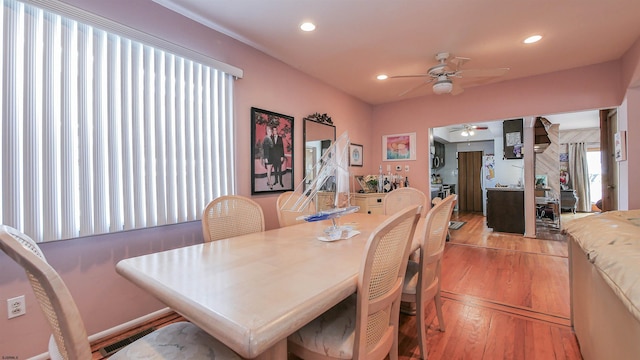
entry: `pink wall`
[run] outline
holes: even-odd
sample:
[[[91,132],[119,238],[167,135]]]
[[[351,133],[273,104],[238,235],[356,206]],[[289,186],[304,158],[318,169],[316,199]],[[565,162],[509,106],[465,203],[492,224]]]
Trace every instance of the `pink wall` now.
[[[381,158],[381,136],[386,133],[418,132],[418,161],[392,163],[410,165],[411,184],[425,190],[428,171],[428,144],[427,131],[429,127],[456,123],[500,119],[547,113],[614,107],[620,104],[624,95],[619,61],[475,89],[468,89],[458,97],[432,96],[373,107],[335,89],[243,44],[165,9],[150,0],[67,0],[67,2],[198,51],[243,69],[245,77],[235,83],[235,102],[237,161],[239,194],[250,196],[250,108],[254,106],[294,117],[296,183],[302,180],[302,117],[317,112],[329,114],[337,126],[337,134],[348,131],[352,141],[364,145],[364,166],[358,173],[376,172]],[[162,308],[161,304],[117,275],[114,270],[115,264],[123,258],[202,242],[199,221],[160,228],[98,236],[43,244],[42,248],[50,262],[63,276],[78,304],[89,333],[96,333]],[[45,352],[50,332],[21,269],[3,254],[0,258],[0,300],[23,294],[27,295],[27,315],[7,321],[5,312],[0,312],[0,355],[25,358]],[[277,194],[252,197],[264,208],[268,228],[276,227],[275,201]],[[635,95],[628,98],[633,117],[638,118],[640,99]],[[640,124],[636,121],[629,128],[629,136],[640,133]],[[637,176],[640,166],[637,159],[628,163],[634,168],[629,171]],[[637,69],[637,56],[628,68]],[[640,204],[636,198],[631,204]]]
[[[443,95],[418,98],[378,106],[374,109],[373,136],[371,143],[375,158],[369,164],[369,171],[376,172],[381,162],[381,137],[386,134],[409,132],[417,132],[417,161],[401,162],[410,165],[411,186],[427,192],[429,188],[429,157],[424,155],[429,153],[428,128],[454,124],[490,121],[590,109],[616,107],[621,103],[624,93],[621,88],[620,61],[615,61],[561,72],[505,82],[498,84],[466,89],[462,94],[455,96]],[[389,162],[393,169],[397,162]],[[383,163],[383,170],[386,170],[387,163]]]

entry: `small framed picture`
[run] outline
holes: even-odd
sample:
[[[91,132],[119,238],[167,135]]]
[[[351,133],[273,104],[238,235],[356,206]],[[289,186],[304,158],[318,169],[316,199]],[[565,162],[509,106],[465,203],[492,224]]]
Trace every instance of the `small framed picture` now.
[[[383,161],[393,161],[416,160],[416,132],[412,133],[385,135],[382,138]]]
[[[349,146],[349,166],[353,166],[362,167],[363,165],[363,145],[351,143]]]
[[[535,187],[538,188],[548,188],[547,175],[536,175],[535,178]]]
[[[626,148],[626,131],[618,131],[618,132],[614,134],[615,158],[616,161],[624,161],[627,159]]]

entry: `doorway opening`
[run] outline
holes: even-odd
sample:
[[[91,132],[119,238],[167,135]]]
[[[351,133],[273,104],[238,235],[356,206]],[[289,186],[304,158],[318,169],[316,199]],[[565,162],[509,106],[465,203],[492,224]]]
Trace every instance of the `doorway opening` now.
[[[587,163],[589,178],[589,182],[590,190],[589,194],[591,202],[591,207],[592,211],[601,211],[595,205],[598,201],[602,199],[602,185],[601,168],[602,170],[601,161],[601,153],[599,148],[595,149],[587,149]]]

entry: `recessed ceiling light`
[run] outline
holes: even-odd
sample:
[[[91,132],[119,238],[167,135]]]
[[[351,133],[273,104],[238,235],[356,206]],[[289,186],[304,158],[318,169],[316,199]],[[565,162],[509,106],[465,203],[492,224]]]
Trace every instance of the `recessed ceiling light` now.
[[[531,44],[537,42],[542,39],[542,36],[540,35],[534,35],[527,38],[523,41],[526,44]]]
[[[309,32],[315,30],[316,26],[313,23],[309,22],[305,22],[301,24],[300,29],[304,31]]]
[[[380,80],[384,80],[388,79],[388,76],[385,74],[381,74],[377,76],[377,79]]]

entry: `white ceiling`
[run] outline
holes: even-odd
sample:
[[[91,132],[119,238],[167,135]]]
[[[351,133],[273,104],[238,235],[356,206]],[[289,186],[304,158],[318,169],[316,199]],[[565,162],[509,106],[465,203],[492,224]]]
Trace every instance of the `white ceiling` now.
[[[211,0],[153,0],[158,3],[254,47],[336,88],[374,105],[420,96],[453,96],[432,94],[431,86],[424,86],[403,96],[397,95],[425,81],[419,78],[376,80],[376,76],[381,73],[392,75],[423,74],[436,63],[434,55],[445,50],[453,55],[472,58],[464,65],[464,69],[484,69],[506,67],[510,69],[505,75],[480,82],[467,79],[453,79],[463,88],[579,67],[619,59],[640,36],[640,0],[538,0],[534,1],[494,0],[475,1],[453,0]],[[303,21],[312,21],[318,26],[315,32],[305,33],[298,29]],[[532,34],[543,34],[543,40],[533,45],[523,45],[522,40]]]
[[[619,59],[640,35],[640,0],[485,0],[481,1],[447,0],[165,0],[153,0],[158,3],[248,44],[306,73],[371,104],[378,104],[399,100],[398,94],[420,83],[420,79],[393,79],[381,82],[374,78],[380,73],[398,75],[423,73],[436,63],[434,55],[442,51],[471,59],[464,67],[468,69],[510,68],[506,75],[492,80],[492,82],[541,74]],[[522,40],[531,34],[543,34],[543,41],[533,45],[523,45]],[[313,21],[318,27],[313,33],[303,33],[298,26],[304,21]],[[431,94],[430,85],[401,97],[401,99]],[[463,87],[473,86],[463,78]]]

